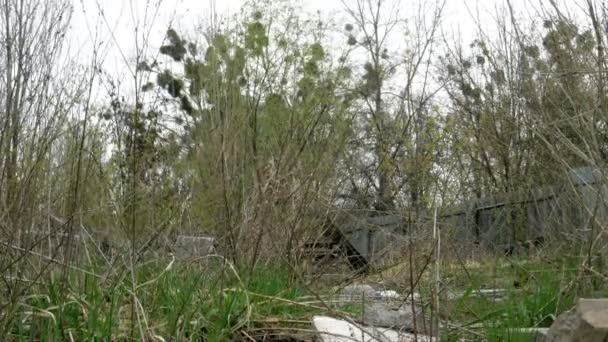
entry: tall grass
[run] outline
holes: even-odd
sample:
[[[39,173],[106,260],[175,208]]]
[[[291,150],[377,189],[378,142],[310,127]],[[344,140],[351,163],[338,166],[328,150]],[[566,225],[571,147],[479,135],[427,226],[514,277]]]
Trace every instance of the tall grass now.
[[[319,300],[308,291],[309,285],[298,282],[283,264],[261,265],[250,272],[246,262],[243,267],[233,266],[221,258],[190,261],[173,261],[169,256],[148,261],[136,267],[133,278],[127,266],[94,263],[79,269],[70,269],[67,278],[63,278],[64,267],[51,267],[47,274],[29,287],[11,320],[11,339],[19,341],[98,340],[201,341],[231,341],[243,336],[249,340],[281,331],[311,340],[310,319],[315,314],[339,315],[345,313],[355,318],[359,317],[360,304],[330,305]],[[454,261],[444,262],[444,289],[440,314],[443,322],[450,322],[442,339],[455,340],[465,337],[470,340],[523,341],[530,338],[526,333],[518,332],[521,328],[548,327],[559,314],[571,308],[578,297],[605,296],[608,287],[597,279],[599,275],[581,272],[580,258],[563,257],[549,262],[540,258],[497,257],[474,263],[455,265]],[[425,302],[430,299],[430,278],[425,276],[417,289]],[[499,288],[507,290],[504,296],[481,295],[480,289]],[[446,288],[459,295],[449,297]]]
[[[579,297],[596,297],[604,295],[608,285],[596,286],[598,276],[581,272],[580,258],[564,257],[548,262],[540,259],[516,258],[505,258],[501,257],[474,266],[466,273],[453,269],[448,280],[450,289],[455,289],[461,295],[447,300],[443,318],[453,323],[449,328],[450,332],[448,340],[456,340],[462,337],[492,341],[530,341],[529,333],[521,331],[530,328],[548,328],[558,315],[572,308]],[[507,293],[503,296],[481,295],[479,289],[503,288]]]
[[[61,275],[61,269],[52,270],[46,278],[30,287],[12,321],[11,338],[20,341],[40,340],[45,341],[70,340],[78,341],[117,340],[200,341],[229,341],[250,331],[266,334],[269,328],[260,322],[272,322],[272,327],[287,330],[295,324],[301,325],[310,320],[312,315],[334,310],[321,304],[311,304],[304,286],[293,280],[286,268],[281,265],[260,266],[247,273],[248,267],[234,267],[221,259],[190,262],[169,262],[165,260],[157,260],[143,264],[136,268],[134,279],[137,285],[133,286],[133,280],[127,267],[114,266],[111,270],[97,265],[70,271],[65,284]],[[307,324],[295,330],[306,330],[311,327]]]

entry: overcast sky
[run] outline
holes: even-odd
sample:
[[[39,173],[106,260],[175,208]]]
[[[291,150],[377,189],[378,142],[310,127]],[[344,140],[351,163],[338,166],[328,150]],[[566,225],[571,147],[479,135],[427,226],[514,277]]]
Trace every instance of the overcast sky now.
[[[151,45],[147,54],[157,53],[168,27],[173,26],[181,32],[193,32],[195,27],[209,20],[213,7],[220,17],[227,17],[238,14],[244,0],[74,0],[74,9],[69,36],[69,53],[84,63],[90,59],[93,41],[99,42],[103,53],[103,69],[114,74],[127,74],[126,65],[132,64],[135,43],[134,28],[139,25],[141,32],[150,32],[149,41]],[[467,45],[474,37],[476,29],[474,17],[478,17],[483,22],[490,27],[495,19],[497,7],[504,6],[505,0],[447,0],[443,15],[442,31],[449,34],[458,33]],[[337,20],[344,14],[341,10],[343,5],[341,0],[302,0],[302,7],[311,12],[318,10],[324,15],[328,15]],[[537,11],[540,0],[511,0],[516,11],[526,16]],[[417,0],[383,0],[387,1],[400,1],[400,12],[407,16]],[[158,13],[146,12],[148,2],[153,6],[160,3]],[[355,0],[344,0],[348,3]],[[129,64],[125,59],[130,60]]]
[[[133,51],[134,39],[133,35],[134,27],[138,22],[141,28],[146,23],[152,26],[150,38],[151,44],[160,44],[168,26],[172,25],[179,29],[190,30],[202,22],[209,19],[212,5],[220,16],[229,16],[238,13],[241,6],[244,1],[240,0],[130,0],[81,0],[74,2],[74,11],[70,36],[71,41],[70,46],[72,50],[85,55],[92,49],[91,42],[96,34],[103,41],[104,50],[108,52],[108,59],[122,59],[118,50],[122,50],[126,54]],[[468,9],[474,11],[479,8],[485,19],[497,4],[502,3],[502,0],[447,0],[444,16],[444,29],[456,32],[460,30],[464,34],[471,34],[475,28]],[[341,0],[308,0],[302,2],[304,8],[311,12],[319,10],[324,14],[338,13],[343,6]],[[151,12],[146,16],[146,3],[160,3],[158,16],[153,18]],[[412,6],[413,0],[401,0],[402,13],[407,13],[408,5]],[[513,0],[517,7],[524,9],[523,4],[533,1]],[[99,15],[99,9],[103,10],[103,17]]]

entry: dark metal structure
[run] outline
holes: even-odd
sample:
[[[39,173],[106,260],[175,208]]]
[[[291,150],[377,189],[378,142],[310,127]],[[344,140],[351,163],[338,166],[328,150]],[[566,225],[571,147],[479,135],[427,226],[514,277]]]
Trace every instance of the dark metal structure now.
[[[602,222],[608,223],[608,203],[606,199],[608,189],[602,180],[601,173],[596,169],[585,167],[572,170],[563,184],[521,192],[496,195],[468,201],[462,204],[445,210],[437,217],[442,236],[465,243],[481,245],[490,250],[512,254],[539,246],[566,229],[574,235],[578,236],[578,241],[584,241],[593,235],[593,228]],[[395,214],[359,211],[354,213],[347,213],[328,224],[327,232],[323,239],[315,243],[318,259],[329,256],[338,257],[346,257],[353,269],[364,270],[381,258],[406,236],[405,223],[402,216]]]
[[[457,241],[471,241],[491,249],[502,250],[510,255],[515,249],[524,248],[531,244],[538,245],[565,230],[584,239],[598,222],[608,222],[608,208],[606,200],[607,189],[598,170],[587,167],[572,170],[563,184],[529,191],[497,195],[468,201],[463,204],[447,210],[440,218],[442,227],[450,231]]]
[[[380,214],[376,213],[372,216],[366,212],[358,212],[354,213],[344,213],[326,224],[325,234],[319,239],[307,245],[308,255],[319,261],[336,258],[346,258],[352,270],[361,271],[366,271],[370,265],[382,257],[386,251],[392,248],[398,236],[403,236],[403,222],[401,216],[393,214]]]

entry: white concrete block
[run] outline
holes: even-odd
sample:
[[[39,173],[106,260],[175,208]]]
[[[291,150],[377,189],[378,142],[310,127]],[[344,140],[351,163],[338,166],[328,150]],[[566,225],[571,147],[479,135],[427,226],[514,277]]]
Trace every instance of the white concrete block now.
[[[315,316],[313,319],[313,327],[319,334],[322,342],[369,342],[373,341],[378,342],[408,342],[412,341],[427,342],[433,342],[435,339],[428,336],[418,334],[417,337],[413,334],[398,331],[384,328],[369,327],[363,326],[358,326],[346,321],[329,317],[321,316]]]

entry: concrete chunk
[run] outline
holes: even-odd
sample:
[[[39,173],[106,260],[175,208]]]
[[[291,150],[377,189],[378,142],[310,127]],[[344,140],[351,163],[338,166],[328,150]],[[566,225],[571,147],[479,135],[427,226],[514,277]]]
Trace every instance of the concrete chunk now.
[[[582,315],[580,325],[576,336],[577,336],[579,341],[602,342],[608,340],[608,310],[594,310],[586,312]]]
[[[411,304],[406,303],[402,305],[389,303],[380,301],[381,302],[371,302],[365,304],[363,315],[363,321],[365,324],[404,331],[414,331],[425,334],[431,334],[431,324],[430,320],[426,320],[418,305],[412,310]],[[435,335],[438,329],[434,329]]]
[[[369,342],[373,341],[392,342],[411,342],[415,341],[424,342],[430,342],[436,340],[428,336],[405,333],[390,329],[364,326],[358,326],[346,321],[324,316],[315,316],[313,319],[313,328],[317,331],[322,342]]]
[[[577,303],[577,312],[581,314],[591,311],[604,310],[608,310],[608,299],[603,298],[599,299],[593,298],[590,299],[586,298],[580,298]]]
[[[557,342],[580,341],[600,342],[608,340],[608,299],[579,299],[575,310],[568,311],[559,315],[548,331],[545,342]]]

